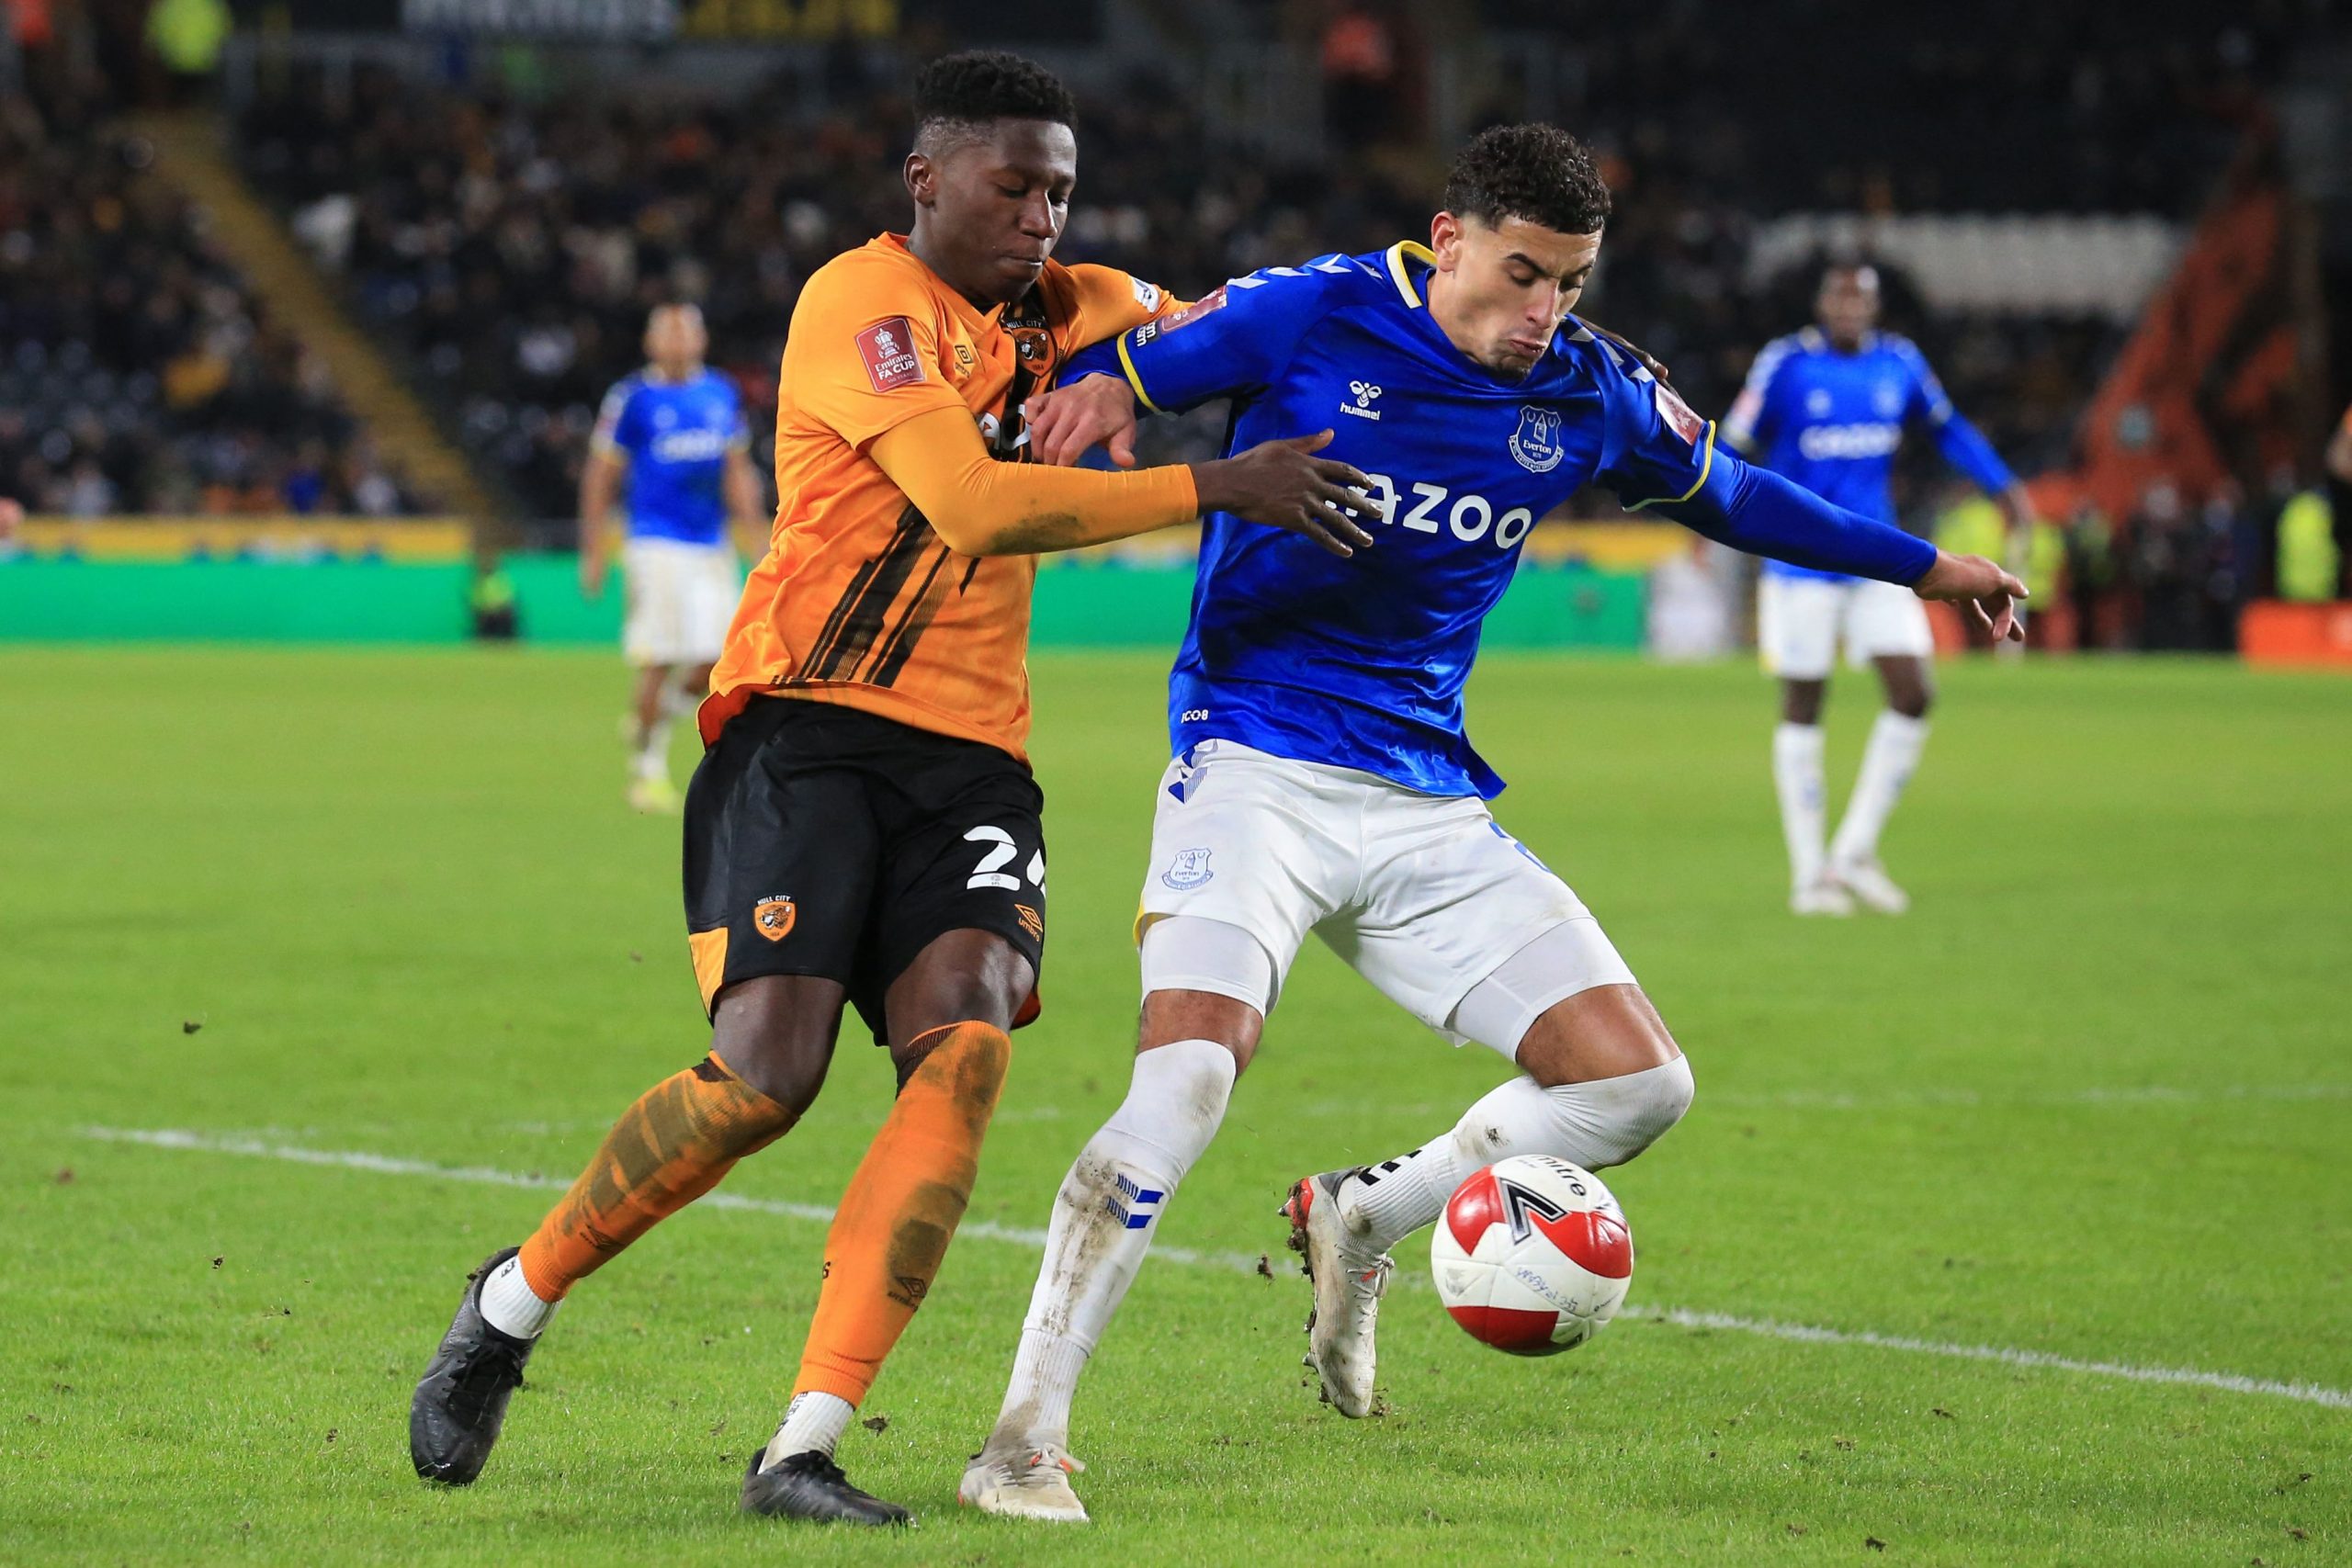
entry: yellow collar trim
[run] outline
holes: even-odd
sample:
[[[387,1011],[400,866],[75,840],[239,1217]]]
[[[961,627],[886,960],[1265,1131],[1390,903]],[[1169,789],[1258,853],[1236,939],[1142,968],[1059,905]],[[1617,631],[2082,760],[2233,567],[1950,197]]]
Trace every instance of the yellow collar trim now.
[[[1424,301],[1415,288],[1406,265],[1407,259],[1420,261],[1434,268],[1437,263],[1434,254],[1426,246],[1413,241],[1402,241],[1390,247],[1385,255],[1386,265],[1392,280],[1409,308],[1423,308]]]

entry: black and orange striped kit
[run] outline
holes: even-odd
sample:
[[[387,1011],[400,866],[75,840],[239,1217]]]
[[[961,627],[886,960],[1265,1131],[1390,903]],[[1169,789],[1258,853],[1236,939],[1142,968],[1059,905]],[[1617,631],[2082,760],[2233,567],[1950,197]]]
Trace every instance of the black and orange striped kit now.
[[[763,694],[854,705],[923,729],[979,741],[1024,758],[1030,703],[1025,664],[1035,562],[1029,556],[971,558],[955,554],[867,452],[874,440],[910,418],[947,407],[967,411],[999,460],[1025,461],[1021,406],[1076,351],[1168,309],[1159,291],[1111,268],[1049,265],[1029,295],[1017,304],[984,313],[946,286],[895,235],[885,235],[831,262],[810,278],[795,310],[781,371],[775,454],[779,505],[769,552],[752,572],[701,717],[707,739],[752,697]]]

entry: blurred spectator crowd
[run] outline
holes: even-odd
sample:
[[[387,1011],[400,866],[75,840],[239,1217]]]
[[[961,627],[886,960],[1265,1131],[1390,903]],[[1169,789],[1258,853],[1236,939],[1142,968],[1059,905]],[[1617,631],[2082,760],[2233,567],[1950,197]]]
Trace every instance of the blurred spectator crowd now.
[[[207,234],[204,217],[152,174],[153,149],[110,120],[103,93],[69,76],[52,76],[28,91],[0,94],[0,493],[35,511],[67,514],[289,513],[397,514],[417,509],[345,410],[318,359],[284,333]]]
[[[525,51],[487,51],[419,73],[356,64],[266,66],[235,118],[237,153],[454,433],[528,514],[569,519],[597,402],[637,363],[646,311],[670,299],[703,304],[718,367],[739,379],[763,445],[783,339],[802,281],[838,252],[906,222],[907,60],[845,43],[822,63],[712,101],[667,89],[555,87]],[[1757,282],[1748,274],[1755,225],[1784,209],[2152,211],[2188,220],[2318,0],[2250,0],[2224,15],[2178,0],[2119,14],[2007,0],[1932,0],[1901,30],[1854,0],[1809,0],[1803,28],[1748,7],[1690,4],[1654,8],[1636,24],[1598,0],[1479,0],[1493,60],[1466,111],[1473,126],[1540,109],[1580,132],[1599,153],[1619,203],[1585,310],[1663,358],[1692,404],[1720,413],[1763,343],[1810,318],[1813,268]],[[301,348],[283,336],[206,239],[200,218],[144,174],[148,152],[71,94],[7,98],[0,127],[0,483],[42,509],[399,511],[412,505]],[[1191,88],[1148,71],[1081,97],[1080,187],[1060,255],[1116,265],[1189,295],[1255,267],[1424,235],[1442,167],[1429,147],[1434,50],[1415,29],[1428,6],[1340,0],[1289,11],[1283,36],[1312,40],[1325,77],[1328,156],[1218,150]],[[1932,312],[1898,269],[1885,268],[1889,326],[1917,338],[1960,404],[2022,472],[2056,468],[2123,330],[2105,317]],[[2109,583],[2147,610],[2083,640],[2201,642],[2216,582],[2242,594],[2255,570],[2239,525],[2154,496],[2146,513],[2067,532],[2067,578]],[[1923,522],[1947,501],[1930,442],[1909,444],[1900,498]],[[1148,457],[1198,456],[1222,431],[1215,414],[1154,424]],[[2213,503],[2249,517],[2273,504]]]
[[[542,516],[568,515],[597,399],[635,364],[645,311],[668,299],[703,303],[718,365],[737,376],[755,411],[773,407],[774,370],[800,281],[834,254],[908,220],[898,173],[908,132],[903,62],[847,48],[827,62],[821,103],[797,75],[717,105],[639,94],[553,93],[526,75],[441,86],[377,70],[296,70],[266,83],[239,127],[247,168],[349,283],[359,306],[460,419],[463,438]],[[1805,36],[1855,39],[1858,63],[1792,57],[1793,32],[1723,6],[1663,7],[1636,27],[1487,0],[1486,23],[1576,38],[1581,67],[1550,107],[1594,144],[1621,198],[1587,310],[1668,361],[1690,400],[1710,412],[1727,405],[1759,345],[1808,319],[1812,276],[1792,274],[1753,288],[1744,276],[1754,222],[1779,206],[2193,210],[2295,0],[2259,0],[2224,27],[2209,16],[2132,25],[1990,0],[2017,28],[1950,48],[1873,40],[1849,0],[1823,0]],[[1112,263],[1188,294],[1254,267],[1425,234],[1440,167],[1382,151],[1419,112],[1412,7],[1342,3],[1324,24],[1334,155],[1319,164],[1215,152],[1189,92],[1149,73],[1081,98],[1081,185],[1060,255]],[[2064,462],[2075,420],[2121,333],[2100,318],[1932,315],[1895,276],[1888,323],[1919,339],[1958,400],[2027,472]],[[1387,118],[1349,113],[1348,80],[1380,70]],[[1216,440],[1214,419],[1159,432],[1163,457]],[[1506,70],[1479,119],[1508,118],[1528,100]]]

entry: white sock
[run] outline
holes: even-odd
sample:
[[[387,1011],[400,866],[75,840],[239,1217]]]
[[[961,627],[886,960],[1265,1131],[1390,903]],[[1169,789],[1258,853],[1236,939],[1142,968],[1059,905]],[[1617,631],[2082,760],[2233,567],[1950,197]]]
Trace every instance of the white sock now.
[[[669,744],[673,722],[666,714],[645,730],[634,760],[634,770],[637,777],[648,780],[667,779],[669,775]]]
[[[765,1452],[761,1468],[766,1471],[794,1454],[815,1451],[831,1457],[854,1413],[855,1406],[834,1394],[811,1391],[796,1394],[789,1403],[786,1417]]]
[[[1213,1137],[1227,1107],[1237,1069],[1233,1053],[1213,1041],[1189,1039],[1142,1052],[1136,1056],[1129,1095],[1076,1159],[1056,1198],[1043,1265],[1026,1318],[1008,1389],[992,1438],[1014,1438],[1025,1445],[1063,1444],[1078,1377],[1136,1273],[1168,1200]]]
[[[482,1281],[479,1300],[480,1311],[492,1327],[513,1337],[536,1338],[561,1303],[545,1301],[532,1292],[516,1257],[506,1259]]]
[[[1826,813],[1823,759],[1824,735],[1821,726],[1781,723],[1773,734],[1773,774],[1781,813],[1793,886],[1800,890],[1817,881],[1823,869]]]
[[[1918,762],[1930,727],[1926,719],[1911,717],[1888,709],[1882,711],[1875,721],[1853,792],[1829,850],[1832,864],[1865,864],[1876,860],[1879,837]]]
[[[1342,1220],[1370,1251],[1383,1252],[1437,1218],[1460,1182],[1485,1167],[1514,1155],[1548,1155],[1593,1170],[1628,1162],[1679,1121],[1691,1101],[1694,1084],[1686,1060],[1679,1056],[1664,1065],[1628,1075],[1544,1089],[1524,1075],[1510,1079],[1472,1106],[1451,1133],[1410,1153],[1357,1172],[1341,1183],[1338,1197]]]

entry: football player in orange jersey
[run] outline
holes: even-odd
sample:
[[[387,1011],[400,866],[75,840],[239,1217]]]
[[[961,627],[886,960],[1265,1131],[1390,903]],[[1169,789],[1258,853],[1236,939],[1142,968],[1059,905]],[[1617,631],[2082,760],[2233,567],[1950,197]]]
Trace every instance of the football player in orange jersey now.
[[[1040,795],[1024,758],[1029,705],[1024,660],[1035,552],[1076,547],[1186,522],[1211,509],[1308,535],[1342,556],[1371,542],[1349,514],[1366,504],[1358,470],[1312,456],[1331,432],[1267,443],[1228,460],[1107,474],[1030,463],[1023,405],[1077,349],[1178,309],[1153,286],[1110,269],[1052,262],[1076,175],[1072,101],[1052,75],[1017,56],[982,51],[934,61],[917,81],[918,137],[903,174],[917,212],[908,236],[885,235],[819,269],[797,302],[782,367],[775,446],[779,504],[769,553],[751,575],[699,716],[707,750],[685,799],[685,893],[692,960],[713,1029],[710,1055],[649,1090],[620,1118],[572,1188],[520,1248],[501,1249],[477,1270],[412,1403],[412,1461],[425,1479],[464,1484],[481,1473],[537,1337],[570,1287],[793,1125],[822,1087],[846,1000],[890,1052],[900,1088],[842,1201],[826,1242],[818,1304],[786,1420],[746,1475],[742,1506],[756,1513],[882,1525],[909,1516],[849,1483],[832,1455],[856,1405],[929,1289],[967,1203],[1017,1025],[1035,1014],[1046,911]]]

